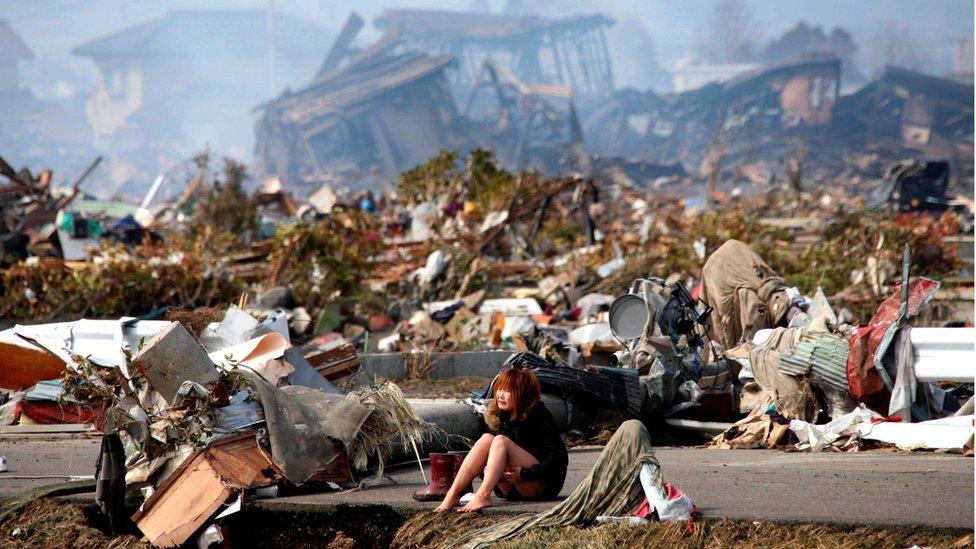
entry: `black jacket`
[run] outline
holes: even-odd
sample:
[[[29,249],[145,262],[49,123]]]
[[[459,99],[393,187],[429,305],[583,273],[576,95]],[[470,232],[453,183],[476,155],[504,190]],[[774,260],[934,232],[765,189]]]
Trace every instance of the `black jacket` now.
[[[498,429],[489,429],[492,434],[503,435],[531,454],[539,463],[530,467],[522,467],[521,478],[527,481],[542,480],[545,486],[544,497],[551,498],[557,496],[563,487],[568,465],[568,454],[565,444],[560,436],[554,419],[543,403],[539,401],[522,421],[510,421],[508,412],[498,411]]]

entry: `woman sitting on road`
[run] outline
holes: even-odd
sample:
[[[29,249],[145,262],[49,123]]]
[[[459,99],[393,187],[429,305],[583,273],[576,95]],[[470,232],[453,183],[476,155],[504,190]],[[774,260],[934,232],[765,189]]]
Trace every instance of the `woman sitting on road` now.
[[[554,499],[563,487],[568,464],[568,454],[553,417],[541,401],[541,389],[537,376],[529,370],[508,369],[500,374],[492,389],[492,401],[488,406],[485,418],[489,432],[482,435],[466,456],[448,493],[435,511],[443,512],[457,505],[464,489],[469,486],[475,477],[483,473],[483,480],[471,501],[462,508],[461,512],[472,512],[492,505],[491,496],[492,489],[498,496],[512,500]]]

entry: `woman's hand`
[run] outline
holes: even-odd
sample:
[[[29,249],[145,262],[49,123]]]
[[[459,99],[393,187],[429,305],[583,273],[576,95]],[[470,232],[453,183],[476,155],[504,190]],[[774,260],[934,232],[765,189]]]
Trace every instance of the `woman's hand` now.
[[[503,471],[501,477],[501,481],[511,484],[517,484],[522,481],[521,474],[521,467],[506,467]]]

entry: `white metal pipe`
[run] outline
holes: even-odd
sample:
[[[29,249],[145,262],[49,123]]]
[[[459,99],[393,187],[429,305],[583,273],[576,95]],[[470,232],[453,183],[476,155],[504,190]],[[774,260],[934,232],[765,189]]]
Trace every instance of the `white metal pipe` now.
[[[915,356],[915,375],[918,382],[929,382],[946,381],[968,383],[973,383],[976,372],[976,328],[911,328],[911,338]]]

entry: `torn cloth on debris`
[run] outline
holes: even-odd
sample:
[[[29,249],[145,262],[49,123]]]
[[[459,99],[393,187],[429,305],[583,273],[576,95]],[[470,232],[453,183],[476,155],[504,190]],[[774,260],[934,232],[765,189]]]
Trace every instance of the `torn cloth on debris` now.
[[[710,255],[702,270],[702,287],[704,300],[714,309],[711,319],[713,323],[713,338],[728,349],[752,338],[757,330],[777,326],[784,317],[792,301],[786,292],[788,284],[780,277],[747,245],[737,240],[729,240]]]
[[[646,496],[638,475],[644,464],[649,463],[658,466],[646,428],[638,420],[629,420],[622,424],[601,453],[589,474],[566,499],[546,512],[519,516],[499,524],[471,532],[458,541],[457,545],[467,548],[484,547],[503,540],[512,538],[530,529],[536,528],[591,523],[600,515],[618,516],[632,513]]]
[[[405,400],[396,385],[390,383],[374,388],[357,391],[346,395],[332,394],[301,386],[274,387],[258,375],[247,373],[252,389],[260,399],[268,429],[273,460],[290,482],[300,484],[317,479],[338,456],[335,443],[341,443],[353,466],[361,470],[366,468],[368,457],[375,455],[379,457],[380,473],[383,462],[381,451],[398,437],[406,443],[418,441],[428,426]]]
[[[95,477],[96,477],[95,500],[102,510],[109,518],[112,533],[117,535],[120,531],[120,520],[124,519],[125,507],[125,455],[119,435],[115,433],[110,433],[103,436],[100,453],[97,459]]]
[[[251,388],[256,394],[262,405],[269,434],[272,459],[290,482],[300,485],[306,482],[328,466],[337,456],[335,445],[322,427],[324,417],[333,406],[324,405],[319,409],[313,410],[301,396],[289,394],[273,386],[258,375],[244,372],[251,383]],[[336,405],[341,399],[320,392],[321,403],[329,402]]]
[[[851,393],[854,398],[869,405],[872,409],[883,410],[888,409],[891,391],[891,377],[884,368],[883,360],[898,330],[900,314],[900,298],[901,290],[899,285],[894,289],[893,294],[884,301],[866,326],[860,326],[851,341],[851,348],[847,363],[847,375]],[[940,282],[920,277],[909,281],[907,314],[909,318],[918,315],[935,295],[940,286]]]
[[[780,359],[783,354],[791,351],[799,341],[801,330],[797,328],[776,328],[764,343],[749,348],[750,365],[757,383],[775,402],[780,413],[786,417],[808,420],[812,420],[817,412],[817,403],[807,380],[784,373],[780,368]]]

